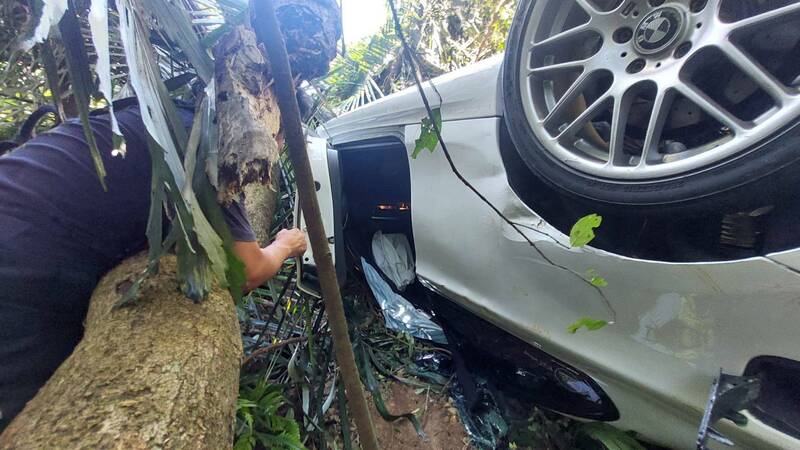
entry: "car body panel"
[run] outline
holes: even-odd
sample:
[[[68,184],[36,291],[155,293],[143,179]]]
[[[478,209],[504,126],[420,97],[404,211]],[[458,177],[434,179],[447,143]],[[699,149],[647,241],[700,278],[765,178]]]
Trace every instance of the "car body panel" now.
[[[334,230],[334,217],[333,198],[328,156],[328,139],[312,136],[307,136],[307,151],[314,179],[325,235],[328,238],[332,257],[336,264],[336,258]],[[303,291],[319,297],[318,289],[306,276],[304,266],[316,266],[313,254],[309,250],[303,257],[303,261],[297,265],[298,274],[297,279],[298,288]],[[302,230],[306,230],[306,224],[300,208],[300,203],[298,198],[295,202],[295,225]],[[307,242],[309,249],[311,242]]]
[[[676,448],[692,447],[713,377],[721,367],[727,373],[740,374],[751,357],[768,354],[800,360],[800,346],[796,345],[796,321],[800,314],[800,275],[765,258],[719,263],[676,264],[632,259],[591,248],[569,249],[569,237],[554,229],[519,199],[509,185],[497,146],[501,118],[487,118],[444,123],[442,133],[454,162],[468,181],[510,220],[522,226],[527,237],[537,245],[533,248],[452,174],[441,150],[421,155],[411,163],[412,219],[417,255],[417,274],[428,286],[502,328],[595,377],[621,410],[620,427],[635,429]],[[785,448],[800,443],[773,431],[758,441],[734,429],[729,434],[746,446]],[[567,327],[583,316],[615,322],[598,331],[569,334]],[[606,299],[585,279],[590,268],[607,280],[608,286],[601,289]],[[420,128],[416,125],[406,127],[407,146],[410,151]],[[664,435],[664,423],[675,422],[674,434]]]
[[[634,259],[591,248],[569,249],[569,237],[555,229],[528,207],[511,189],[499,150],[502,106],[499,90],[501,60],[497,58],[433,81],[442,97],[443,126],[442,134],[459,172],[535,244],[535,249],[453,174],[440,147],[410,161],[412,219],[418,279],[425,285],[520,338],[593,376],[621,410],[620,428],[635,430],[658,442],[678,448],[693,448],[713,377],[720,369],[739,376],[750,359],[760,355],[775,355],[800,360],[795,328],[800,312],[800,251],[795,250],[765,257],[737,261],[706,263],[669,263]],[[409,155],[420,132],[419,122],[426,114],[418,93],[413,87],[332,121],[322,127],[334,145],[387,135],[403,136]],[[716,427],[743,448],[800,448],[800,442],[750,417],[749,425],[741,428],[724,421]],[[583,316],[614,322],[601,330],[569,334],[567,327]],[[608,286],[598,289],[587,282],[589,269],[606,279]],[[436,104],[437,94],[428,88],[428,98]]]
[[[499,94],[500,86],[499,82],[502,63],[502,54],[436,78],[432,82],[425,82],[423,86],[433,108],[440,106],[443,120],[448,121],[470,118],[500,116],[502,112],[502,102]],[[321,131],[331,137],[331,143],[335,145],[349,141],[364,139],[364,133],[384,127],[395,127],[408,124],[419,123],[426,113],[416,88],[410,88],[375,101],[363,107],[325,123]]]

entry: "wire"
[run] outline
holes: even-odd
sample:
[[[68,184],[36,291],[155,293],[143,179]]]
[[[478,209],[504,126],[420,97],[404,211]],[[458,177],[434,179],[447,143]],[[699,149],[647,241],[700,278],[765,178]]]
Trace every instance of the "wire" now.
[[[594,285],[578,273],[566,267],[557,264],[544,254],[530,238],[522,231],[518,225],[507,217],[488,199],[463,176],[457,168],[445,143],[426,94],[422,85],[421,73],[413,52],[405,36],[397,11],[394,0],[388,0],[392,15],[395,31],[403,46],[405,59],[409,65],[414,78],[415,84],[420,95],[434,132],[441,147],[444,155],[452,171],[460,181],[488,206],[506,223],[518,234],[547,262],[551,265],[571,273],[598,292],[603,299],[611,315],[610,323],[614,323],[616,319],[616,313],[605,295],[600,288]],[[432,87],[442,103],[442,98],[435,86],[431,83]]]
[[[509,219],[464,177],[456,167],[448,149],[441,135],[441,131],[434,118],[434,114],[421,82],[421,74],[411,48],[406,39],[400,23],[396,8],[393,0],[389,0],[389,4],[391,9],[395,30],[399,38],[404,49],[404,54],[414,77],[415,83],[423,102],[433,129],[447,161],[451,169],[460,181],[464,184],[502,219],[521,235],[521,236],[528,244],[537,249],[542,257],[547,259],[530,239],[518,228],[516,224]]]

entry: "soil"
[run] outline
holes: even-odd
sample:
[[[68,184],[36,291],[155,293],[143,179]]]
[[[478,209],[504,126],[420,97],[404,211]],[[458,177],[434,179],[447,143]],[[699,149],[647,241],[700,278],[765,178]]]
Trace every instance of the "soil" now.
[[[372,403],[371,413],[373,417],[380,448],[388,450],[413,449],[447,450],[470,449],[469,439],[456,411],[447,395],[440,395],[425,391],[418,394],[413,387],[395,382],[391,382],[383,385],[382,392],[387,409],[391,413],[396,414],[415,412],[426,435],[426,440],[421,439],[415,431],[413,426],[408,420],[402,419],[392,423],[387,422],[382,419]]]
[[[398,382],[385,382],[381,388],[383,400],[389,413],[398,415],[413,412],[418,419],[426,435],[425,440],[419,437],[411,423],[404,418],[392,423],[383,420],[375,407],[370,395],[368,395],[368,401],[380,448],[384,450],[412,450],[416,449],[435,450],[466,450],[475,448],[470,445],[468,437],[449,396],[421,390]],[[338,419],[338,412],[333,407],[329,412],[331,434],[336,437],[337,448],[342,448]],[[351,424],[351,435],[356,436],[355,427]],[[354,442],[353,448],[358,448],[358,444]]]

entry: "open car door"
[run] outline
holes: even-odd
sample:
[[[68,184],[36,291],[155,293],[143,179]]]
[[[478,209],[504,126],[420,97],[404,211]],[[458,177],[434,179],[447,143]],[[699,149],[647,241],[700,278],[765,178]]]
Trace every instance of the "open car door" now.
[[[308,136],[307,141],[307,148],[324,228],[337,271],[338,280],[342,285],[347,272],[343,259],[343,247],[340,214],[341,209],[335,207],[341,205],[341,195],[340,172],[338,152],[329,147],[326,139],[312,136]],[[308,250],[298,263],[297,270],[297,285],[300,290],[315,296],[320,297],[320,288],[315,260],[311,250],[310,242],[308,242]],[[299,198],[296,193],[295,210],[295,226],[306,232],[306,223],[301,210]]]

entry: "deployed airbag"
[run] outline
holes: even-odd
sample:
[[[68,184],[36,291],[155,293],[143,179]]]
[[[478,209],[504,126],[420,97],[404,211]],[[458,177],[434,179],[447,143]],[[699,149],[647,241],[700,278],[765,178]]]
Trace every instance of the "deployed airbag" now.
[[[404,234],[383,234],[382,231],[377,231],[374,235],[372,241],[372,251],[374,259],[378,267],[396,286],[398,291],[402,291],[415,280],[415,270],[411,247],[408,240]]]

